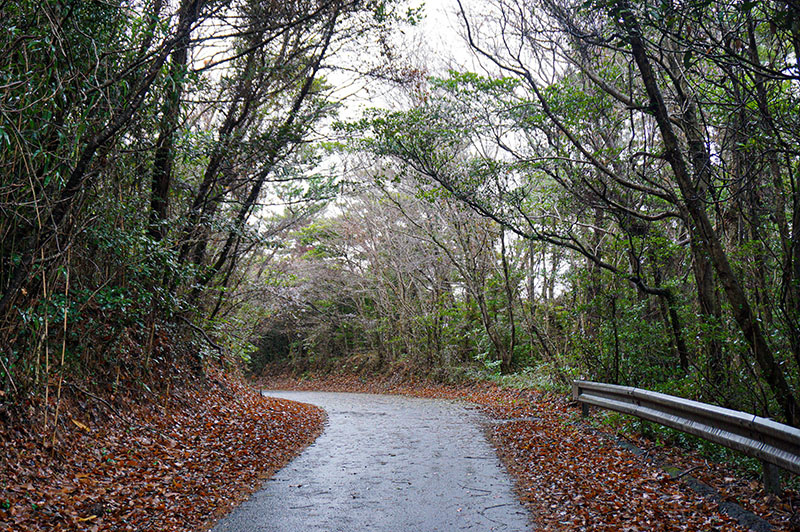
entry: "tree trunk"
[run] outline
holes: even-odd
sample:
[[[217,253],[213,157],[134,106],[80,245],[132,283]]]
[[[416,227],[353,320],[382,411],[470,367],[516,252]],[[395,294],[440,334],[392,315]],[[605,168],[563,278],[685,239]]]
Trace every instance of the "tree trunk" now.
[[[664,144],[664,158],[672,169],[691,220],[689,225],[692,239],[697,241],[699,248],[708,254],[730,304],[734,317],[751,348],[764,377],[775,396],[787,421],[794,426],[800,425],[800,413],[797,402],[753,312],[745,293],[729,262],[728,258],[705,210],[705,206],[693,182],[677,136],[673,128],[667,108],[645,48],[640,27],[629,4],[626,0],[620,4],[619,19],[626,33],[633,57],[640,74]],[[701,161],[703,154],[697,152],[705,147],[689,142],[690,156],[694,163],[710,164],[710,160]]]
[[[168,201],[174,154],[174,138],[180,115],[180,103],[186,76],[191,26],[198,16],[202,2],[195,0],[184,0],[180,8],[179,26],[189,28],[178,40],[171,57],[170,72],[168,83],[172,84],[165,97],[153,165],[149,225],[148,233],[154,240],[163,240],[167,230],[165,223],[167,218]]]
[[[501,228],[500,241],[501,239],[501,256],[503,271],[505,289],[507,301],[507,313],[509,322],[510,334],[510,344],[507,351],[507,355],[503,359],[503,371],[510,372],[512,367],[513,355],[516,345],[516,330],[515,317],[513,308],[514,302],[514,296],[511,284],[510,275],[510,270],[506,254],[505,233],[505,229]]]

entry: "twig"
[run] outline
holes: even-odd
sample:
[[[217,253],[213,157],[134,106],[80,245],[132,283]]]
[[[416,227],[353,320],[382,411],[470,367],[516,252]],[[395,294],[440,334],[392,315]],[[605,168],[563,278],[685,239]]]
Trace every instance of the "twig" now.
[[[614,433],[614,436],[622,440],[623,440],[636,449],[639,449],[641,450],[641,456],[646,459],[650,459],[650,450],[648,449],[640,449],[639,445],[639,443],[634,441],[621,432],[618,431]],[[633,449],[634,454],[638,454]]]
[[[488,490],[477,488],[461,485],[459,484],[460,487],[467,490],[470,490],[483,492],[488,494],[493,493],[489,490]]]
[[[68,325],[69,296],[70,284],[70,274],[71,248],[67,252],[66,275],[66,281],[64,293],[65,297],[63,325],[63,332],[61,354],[61,360],[57,392],[56,408],[54,418],[54,424],[51,444],[51,448],[55,453],[55,447],[58,424],[59,413],[61,401],[61,394],[64,370]]]
[[[3,360],[3,357],[0,357],[0,364],[2,364],[4,370],[9,381],[14,389],[15,393],[19,393],[13,379],[11,373]]]
[[[73,383],[65,382],[65,384],[71,388],[76,390],[96,400],[104,405],[116,416],[122,420],[132,424],[136,424],[127,419],[106,400],[84,389]]]
[[[485,514],[484,511],[485,512],[492,509],[499,508],[505,506],[509,506],[508,502],[503,504],[499,504],[483,508],[483,510],[479,510],[477,513],[487,520],[500,524],[500,521],[493,519]]]
[[[73,383],[65,381],[64,384],[69,387],[82,393],[96,400],[104,405],[117,417],[124,422],[131,426],[157,434],[169,440],[174,440],[169,435],[157,428],[145,425],[126,417],[111,405],[108,401],[84,389]]]
[[[693,467],[681,473],[674,477],[668,478],[665,480],[671,481],[675,481],[679,480],[685,476],[686,476],[695,471],[703,468],[703,466],[699,465],[694,467]]]
[[[44,332],[45,366],[44,378],[45,386],[45,406],[49,406],[49,392],[50,368],[49,345],[49,313],[47,309],[49,301],[46,278],[48,277],[44,274],[42,275],[43,293],[45,300],[44,325]],[[44,408],[44,421],[42,435],[44,441],[46,434],[48,419],[48,408]],[[43,260],[44,258],[44,249],[41,250]],[[37,361],[39,352],[37,348]],[[38,370],[38,361],[37,363],[37,372]]]
[[[194,330],[200,333],[209,344],[213,347],[218,350],[221,355],[225,354],[224,353],[224,349],[213,341],[207,334],[203,329],[190,322],[189,320],[182,316],[177,316]]]

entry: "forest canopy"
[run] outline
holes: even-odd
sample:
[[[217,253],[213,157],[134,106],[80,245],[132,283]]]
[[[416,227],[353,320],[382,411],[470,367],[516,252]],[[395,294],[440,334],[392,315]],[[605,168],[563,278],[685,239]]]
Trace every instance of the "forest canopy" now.
[[[266,2],[158,1],[144,2],[3,3],[4,20],[0,140],[0,261],[0,374],[5,395],[40,392],[59,371],[145,373],[151,363],[171,357],[167,339],[181,331],[196,334],[201,358],[248,359],[254,372],[269,362],[286,362],[296,368],[347,366],[357,370],[408,372],[444,379],[516,373],[537,384],[560,387],[578,376],[665,391],[800,424],[800,43],[800,7],[795,0],[657,2],[622,0],[475,0],[450,6],[479,68],[439,71],[397,45],[395,27],[418,22],[425,12],[416,5],[374,1]],[[358,117],[338,111],[333,63],[360,74],[373,91],[393,95]]]

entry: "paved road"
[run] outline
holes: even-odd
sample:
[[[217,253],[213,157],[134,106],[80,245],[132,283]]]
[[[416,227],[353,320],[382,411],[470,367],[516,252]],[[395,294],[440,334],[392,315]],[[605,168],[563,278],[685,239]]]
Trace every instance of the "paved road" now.
[[[346,532],[508,531],[520,532],[530,529],[527,511],[516,500],[512,492],[512,483],[481,431],[482,416],[462,404],[446,401],[378,395],[314,392],[264,392],[268,395],[319,405],[328,412],[328,425],[317,441],[271,479],[250,499],[217,524],[212,532],[302,532],[307,531]]]

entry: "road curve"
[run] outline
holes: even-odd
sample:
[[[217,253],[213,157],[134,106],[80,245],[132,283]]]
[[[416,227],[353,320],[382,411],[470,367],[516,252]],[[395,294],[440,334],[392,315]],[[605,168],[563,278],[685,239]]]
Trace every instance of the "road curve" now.
[[[327,410],[328,420],[324,433],[297,458],[281,470],[247,501],[218,523],[211,532],[360,532],[508,531],[521,532],[531,529],[528,513],[514,497],[512,483],[481,430],[482,416],[462,403],[396,396],[321,392],[265,392],[266,395],[314,404]]]

